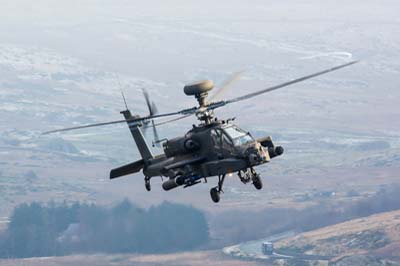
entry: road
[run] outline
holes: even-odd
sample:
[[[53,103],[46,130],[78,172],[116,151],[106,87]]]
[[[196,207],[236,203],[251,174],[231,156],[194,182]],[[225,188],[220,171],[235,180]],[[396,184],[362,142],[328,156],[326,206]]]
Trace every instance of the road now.
[[[329,260],[333,257],[325,256],[311,255],[296,253],[287,253],[289,252],[282,253],[278,251],[273,253],[273,255],[269,256],[263,254],[261,248],[263,242],[271,242],[273,243],[285,238],[291,237],[297,234],[295,231],[289,231],[271,236],[265,238],[242,243],[237,245],[230,246],[223,249],[223,253],[229,255],[240,258],[247,259],[267,260],[282,259],[291,259],[314,260]]]

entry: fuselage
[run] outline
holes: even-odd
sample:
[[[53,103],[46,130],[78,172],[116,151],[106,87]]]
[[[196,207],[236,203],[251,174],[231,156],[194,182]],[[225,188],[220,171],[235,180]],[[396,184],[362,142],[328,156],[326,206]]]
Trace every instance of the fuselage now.
[[[195,126],[182,137],[174,138],[163,143],[164,153],[148,161],[148,164],[144,166],[143,173],[147,176],[151,177],[156,176],[164,176],[169,178],[186,177],[202,178],[236,172],[264,163],[269,162],[271,157],[267,145],[263,146],[260,142],[254,139],[251,134],[241,129],[236,125],[222,121],[216,121],[206,125]],[[272,142],[269,146],[272,146]]]

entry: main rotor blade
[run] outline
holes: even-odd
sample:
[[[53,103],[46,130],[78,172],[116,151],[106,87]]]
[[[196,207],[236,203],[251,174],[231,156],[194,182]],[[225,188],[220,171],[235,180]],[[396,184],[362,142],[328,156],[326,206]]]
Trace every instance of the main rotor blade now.
[[[53,130],[47,131],[42,133],[42,135],[59,132],[74,130],[86,128],[102,126],[110,125],[115,124],[128,122],[129,124],[131,123],[135,123],[152,119],[154,119],[169,116],[178,115],[182,113],[182,111],[177,111],[179,112],[176,112],[160,114],[149,116],[142,117],[129,119],[130,120],[119,120],[107,122],[91,124],[73,127],[66,128]],[[185,111],[187,110],[182,110]]]
[[[114,121],[106,122],[101,123],[91,124],[79,126],[66,128],[53,130],[47,131],[42,133],[42,135],[45,135],[53,133],[67,131],[79,129],[93,127],[110,125],[114,124],[123,123],[127,121],[125,120],[118,120]]]
[[[309,75],[296,79],[271,87],[258,91],[235,98],[228,100],[216,102],[211,103],[205,108],[194,107],[174,112],[161,114],[155,114],[143,117],[139,117],[133,118],[126,120],[119,120],[108,122],[99,123],[79,126],[61,129],[53,130],[42,133],[43,134],[47,134],[85,128],[95,127],[128,122],[128,124],[140,122],[163,117],[178,115],[183,115],[183,116],[167,121],[162,122],[158,124],[155,124],[155,126],[164,124],[176,121],[190,116],[198,112],[203,112],[207,110],[213,110],[217,108],[222,107],[228,104],[244,100],[275,90],[319,76],[354,64],[360,61],[353,61],[348,63],[341,65],[322,71]]]
[[[187,114],[177,118],[172,119],[158,123],[155,124],[155,126],[158,126],[170,123],[181,120],[182,119],[183,119],[187,118],[193,115],[195,113],[190,113],[192,114]],[[147,125],[145,126],[143,127],[146,128],[151,127]]]
[[[218,99],[218,98],[221,99],[221,97],[231,86],[236,80],[238,80],[243,73],[245,71],[234,72],[227,80],[225,80],[221,86],[222,87],[218,87],[216,91],[209,99],[209,101],[212,101]]]
[[[332,72],[345,67],[358,63],[360,61],[353,61],[348,63],[344,64],[322,71],[309,75],[289,81],[281,84],[248,94],[235,98],[228,100],[225,101],[225,104],[227,104],[244,100],[263,94],[272,91],[291,85],[297,83],[322,75],[327,73]]]

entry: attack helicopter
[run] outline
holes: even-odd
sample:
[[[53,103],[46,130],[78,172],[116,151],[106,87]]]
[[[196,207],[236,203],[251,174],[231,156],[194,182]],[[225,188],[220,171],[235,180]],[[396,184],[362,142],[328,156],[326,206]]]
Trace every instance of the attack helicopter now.
[[[186,188],[206,181],[210,177],[218,177],[217,186],[212,187],[210,191],[211,200],[219,203],[225,179],[228,174],[236,173],[243,184],[252,183],[256,189],[262,189],[263,185],[260,175],[256,172],[255,167],[269,162],[274,158],[283,154],[283,147],[274,145],[271,137],[267,136],[256,139],[247,131],[234,124],[232,119],[223,120],[215,117],[214,110],[233,103],[239,102],[340,69],[354,64],[359,61],[353,61],[274,86],[238,97],[227,100],[213,101],[213,99],[208,100],[208,95],[214,86],[212,81],[206,80],[186,85],[183,90],[187,96],[194,96],[198,102],[198,106],[173,112],[160,114],[146,92],[144,94],[149,111],[147,116],[132,115],[127,105],[123,94],[126,110],[120,112],[125,119],[114,121],[73,127],[48,131],[43,133],[44,134],[123,123],[127,124],[141,156],[141,159],[111,170],[110,180],[142,171],[144,176],[144,183],[147,191],[151,190],[151,178],[159,176],[167,178],[162,184],[163,189],[167,191],[180,187]],[[193,115],[201,122],[193,126],[185,135],[171,139],[159,139],[156,126],[177,121]],[[141,130],[152,126],[155,139],[153,146],[162,144],[163,154],[154,155],[147,143]],[[179,116],[173,119],[157,123],[153,120],[169,116]]]

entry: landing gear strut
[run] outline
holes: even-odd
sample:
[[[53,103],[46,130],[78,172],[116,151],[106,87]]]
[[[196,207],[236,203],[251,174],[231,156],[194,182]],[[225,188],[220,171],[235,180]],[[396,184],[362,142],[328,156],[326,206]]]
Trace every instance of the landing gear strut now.
[[[219,181],[218,182],[218,186],[214,187],[210,190],[210,195],[213,202],[218,203],[220,200],[220,193],[223,192],[222,188],[225,178],[226,175],[225,174],[223,175],[219,175],[218,177]]]
[[[144,182],[145,180],[145,187],[147,191],[151,191],[150,177],[149,179],[149,177],[145,177]]]

